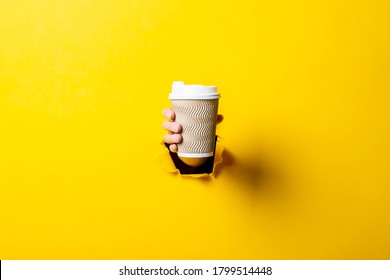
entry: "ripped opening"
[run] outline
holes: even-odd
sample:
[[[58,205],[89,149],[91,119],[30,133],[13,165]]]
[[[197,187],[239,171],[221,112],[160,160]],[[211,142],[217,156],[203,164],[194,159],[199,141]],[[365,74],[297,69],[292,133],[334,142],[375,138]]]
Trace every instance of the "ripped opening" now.
[[[216,141],[214,149],[214,155],[208,159],[204,164],[198,167],[193,167],[186,164],[180,160],[177,154],[169,150],[169,145],[161,141],[162,151],[156,156],[156,160],[163,170],[170,173],[177,173],[182,176],[189,176],[195,178],[215,177],[214,176],[215,167],[219,164],[223,162],[222,155],[224,148],[222,144],[218,140],[218,136],[216,136]]]

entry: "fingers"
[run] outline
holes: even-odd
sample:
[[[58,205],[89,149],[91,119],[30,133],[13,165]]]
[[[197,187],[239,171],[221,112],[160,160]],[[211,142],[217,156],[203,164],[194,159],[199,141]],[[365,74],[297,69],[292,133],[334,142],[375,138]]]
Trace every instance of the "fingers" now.
[[[221,116],[220,113],[217,117],[217,124],[221,123],[222,122],[224,118],[222,114]]]
[[[173,121],[175,119],[175,115],[173,110],[169,108],[164,108],[166,109],[163,109],[162,113],[164,117]]]
[[[163,121],[162,127],[170,133],[165,135],[164,136],[164,142],[170,144],[169,149],[173,152],[177,152],[179,147],[176,145],[182,141],[182,137],[180,133],[182,129],[181,125],[179,123],[175,122],[174,123],[175,118],[175,114],[173,110],[169,108],[165,108],[162,112],[163,116],[167,118],[168,120]],[[217,118],[217,124],[221,123],[224,119],[223,115],[218,115]]]
[[[163,116],[167,118],[169,120],[164,121],[162,125],[163,128],[169,132],[171,133],[164,135],[164,142],[170,144],[169,148],[171,152],[177,152],[178,148],[177,143],[180,143],[182,140],[182,136],[179,134],[182,128],[180,124],[175,122],[174,123],[175,115],[173,110],[169,108],[165,108],[162,112]]]
[[[175,144],[171,144],[169,147],[170,151],[173,152],[177,152],[178,150],[178,146]]]
[[[170,132],[177,133],[179,133],[181,130],[181,125],[178,123],[171,121],[164,121],[162,125],[162,127],[166,130]]]
[[[168,134],[164,135],[164,142],[171,144],[180,143],[182,140],[182,136],[179,134]]]

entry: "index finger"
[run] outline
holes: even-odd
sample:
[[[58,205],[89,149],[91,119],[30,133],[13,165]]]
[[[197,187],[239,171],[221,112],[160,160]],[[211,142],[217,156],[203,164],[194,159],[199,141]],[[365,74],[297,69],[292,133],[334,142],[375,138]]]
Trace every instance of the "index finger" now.
[[[163,116],[171,120],[174,120],[175,116],[174,112],[173,110],[169,108],[164,108],[162,112]]]

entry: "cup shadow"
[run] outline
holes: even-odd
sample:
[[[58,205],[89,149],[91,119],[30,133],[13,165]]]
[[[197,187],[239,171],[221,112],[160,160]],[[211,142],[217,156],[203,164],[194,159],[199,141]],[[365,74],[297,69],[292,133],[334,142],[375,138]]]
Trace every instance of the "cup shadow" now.
[[[268,161],[258,153],[254,153],[247,157],[239,159],[229,150],[225,149],[222,155],[223,160],[222,163],[216,166],[214,173],[216,179],[221,176],[227,176],[232,179],[233,184],[246,192],[251,196],[256,197],[260,194],[265,195],[278,196],[283,185],[283,178],[282,174],[275,164],[274,162]]]

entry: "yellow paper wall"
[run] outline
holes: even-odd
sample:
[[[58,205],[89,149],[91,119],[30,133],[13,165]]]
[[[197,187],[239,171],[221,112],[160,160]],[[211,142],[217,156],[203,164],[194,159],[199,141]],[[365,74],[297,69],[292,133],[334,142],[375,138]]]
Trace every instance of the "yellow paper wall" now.
[[[390,2],[381,0],[365,1],[169,1],[118,1],[50,1],[4,0],[0,5],[0,259],[330,259],[390,259],[390,125]],[[220,110],[226,120],[217,128],[226,149],[226,162],[211,180],[184,178],[166,173],[154,161],[163,135],[161,110],[170,105],[167,97],[173,80],[218,86],[221,93]]]

